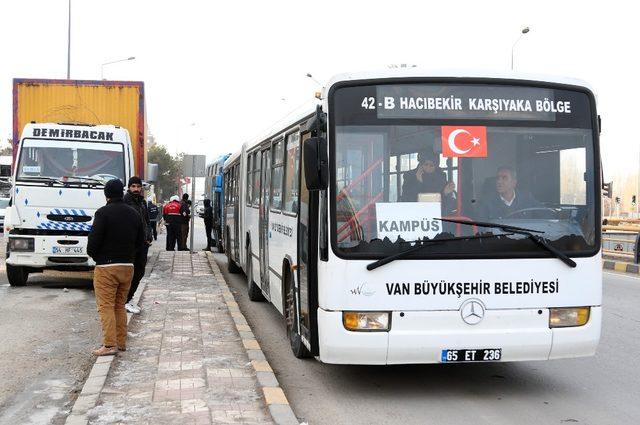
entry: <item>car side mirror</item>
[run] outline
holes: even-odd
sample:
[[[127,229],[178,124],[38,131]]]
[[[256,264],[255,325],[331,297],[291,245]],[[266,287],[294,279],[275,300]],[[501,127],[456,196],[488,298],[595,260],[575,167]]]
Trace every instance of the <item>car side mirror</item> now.
[[[327,143],[326,139],[319,137],[311,137],[304,142],[303,150],[304,158],[303,156],[304,163],[305,177],[307,189],[311,191],[325,190],[328,185],[328,162]]]

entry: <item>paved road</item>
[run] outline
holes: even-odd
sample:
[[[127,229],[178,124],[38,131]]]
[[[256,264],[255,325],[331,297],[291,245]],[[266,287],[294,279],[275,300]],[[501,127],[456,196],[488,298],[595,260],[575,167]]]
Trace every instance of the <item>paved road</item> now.
[[[626,275],[605,273],[603,334],[598,354],[591,358],[519,363],[391,366],[386,367],[325,365],[313,360],[297,360],[291,355],[281,317],[274,307],[264,303],[251,303],[247,297],[244,276],[225,274],[247,319],[274,369],[297,415],[310,424],[516,424],[640,424],[640,360],[640,279]],[[217,254],[221,269],[226,272],[226,258]]]
[[[99,340],[100,333],[90,273],[50,273],[30,276],[27,287],[10,287],[6,278],[4,259],[6,241],[0,237],[0,342],[0,424],[59,424],[63,422],[77,391],[81,388],[94,361],[90,352]]]

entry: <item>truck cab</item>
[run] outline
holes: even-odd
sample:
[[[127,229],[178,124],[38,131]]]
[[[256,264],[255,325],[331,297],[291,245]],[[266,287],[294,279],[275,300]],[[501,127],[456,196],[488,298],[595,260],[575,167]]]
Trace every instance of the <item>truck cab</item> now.
[[[111,125],[85,125],[42,123],[31,123],[26,125],[21,136],[14,162],[12,178],[13,183],[4,223],[7,242],[6,258],[7,276],[11,286],[22,286],[26,284],[29,274],[48,270],[80,271],[91,269],[96,265],[87,253],[87,238],[92,226],[95,211],[106,203],[103,191],[105,182],[116,178],[126,182],[134,170],[134,164],[130,136],[126,129]]]

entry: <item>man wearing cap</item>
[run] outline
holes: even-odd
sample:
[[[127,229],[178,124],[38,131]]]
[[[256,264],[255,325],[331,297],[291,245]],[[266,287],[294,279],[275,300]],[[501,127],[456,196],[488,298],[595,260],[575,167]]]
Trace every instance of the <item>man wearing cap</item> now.
[[[103,345],[92,353],[97,356],[113,355],[126,349],[127,321],[125,306],[133,274],[136,255],[145,243],[145,231],[140,217],[136,211],[123,202],[124,185],[118,178],[106,182],[104,191],[108,203],[96,211],[92,227],[88,237],[87,251],[96,263],[93,281],[97,307],[102,325]]]
[[[166,251],[174,251],[177,244],[180,250],[181,232],[181,228],[183,223],[183,219],[181,213],[181,206],[180,199],[177,195],[173,195],[170,199],[170,202],[165,205],[163,209],[163,217],[167,229],[166,244]]]
[[[150,221],[146,202],[142,194],[142,180],[137,176],[132,176],[128,182],[128,188],[127,192],[124,196],[124,202],[137,211],[145,232],[145,244],[143,244],[136,256],[136,263],[134,263],[134,273],[125,307],[129,313],[137,314],[141,311],[139,306],[135,305],[132,301],[134,295],[145,272],[149,247],[152,242],[152,234],[150,226]]]

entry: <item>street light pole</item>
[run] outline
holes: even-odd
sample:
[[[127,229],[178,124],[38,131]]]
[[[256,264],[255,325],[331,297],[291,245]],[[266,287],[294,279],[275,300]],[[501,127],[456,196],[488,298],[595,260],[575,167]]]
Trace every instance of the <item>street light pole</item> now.
[[[311,73],[307,73],[306,76],[316,83],[318,86],[323,87],[323,85],[316,79],[315,79]]]
[[[71,0],[68,0],[68,45],[67,66],[67,79],[70,79],[70,56],[71,34]]]
[[[104,66],[107,65],[121,62],[135,60],[135,57],[131,56],[133,57],[130,57],[123,59],[112,61],[101,64],[101,79],[104,80]]]
[[[523,35],[528,33],[530,30],[530,28],[528,27],[523,28],[520,35],[518,38],[515,42],[512,47],[511,54],[511,69],[513,72],[514,68],[514,50],[516,45],[520,40],[523,36]]]

